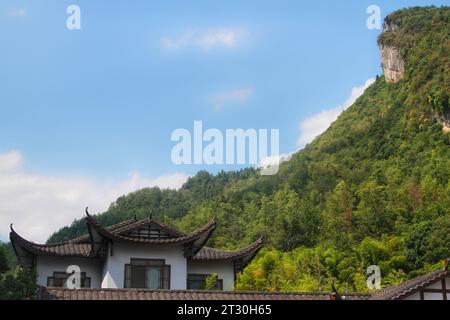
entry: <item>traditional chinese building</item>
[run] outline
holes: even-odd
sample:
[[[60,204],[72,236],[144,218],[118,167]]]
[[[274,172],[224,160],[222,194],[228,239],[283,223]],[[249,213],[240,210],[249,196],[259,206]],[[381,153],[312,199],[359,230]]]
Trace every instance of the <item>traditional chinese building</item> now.
[[[213,290],[233,291],[236,274],[244,269],[264,244],[259,240],[240,250],[230,251],[217,249],[204,246],[216,227],[215,219],[201,228],[190,233],[184,233],[149,218],[141,220],[131,219],[109,227],[103,227],[86,211],[86,223],[88,234],[66,242],[48,245],[34,243],[23,238],[11,228],[10,239],[16,254],[22,267],[35,268],[37,275],[37,285],[41,287],[64,288],[70,275],[67,271],[68,266],[79,266],[81,279],[80,284],[81,288],[103,289],[121,289],[132,288],[139,289],[200,290],[205,289],[206,279],[214,273]]]

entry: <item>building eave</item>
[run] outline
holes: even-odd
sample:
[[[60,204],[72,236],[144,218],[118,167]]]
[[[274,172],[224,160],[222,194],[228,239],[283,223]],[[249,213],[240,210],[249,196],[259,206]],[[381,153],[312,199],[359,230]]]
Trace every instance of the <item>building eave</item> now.
[[[155,245],[173,245],[194,244],[199,241],[202,242],[201,238],[208,238],[214,230],[216,226],[216,222],[215,219],[203,227],[192,232],[188,234],[182,234],[181,236],[169,238],[160,238],[156,239],[148,238],[140,238],[132,237],[109,231],[109,230],[103,227],[86,211],[86,222],[89,228],[91,228],[105,239],[109,241],[114,241],[123,242],[144,244]]]
[[[25,239],[16,232],[11,225],[10,239],[14,250],[22,267],[33,267],[36,256],[50,256],[59,257],[91,259],[96,257],[92,255],[92,248],[90,244],[74,244],[67,242],[49,245],[35,243]]]
[[[259,239],[253,243],[241,249],[232,251],[228,250],[224,250],[206,247],[202,248],[194,257],[193,255],[192,261],[197,262],[221,262],[230,261],[235,263],[236,272],[242,271],[253,259],[259,251],[263,246],[263,240]]]
[[[105,228],[106,229],[112,232],[134,223],[137,221],[135,217],[131,219],[127,220],[121,222]],[[89,233],[70,240],[67,242],[74,243],[90,243],[91,241],[91,236]]]
[[[389,287],[381,290],[377,292],[372,295],[371,300],[401,300],[406,298],[416,293],[432,284],[442,280],[450,276],[450,271],[446,269],[442,269],[437,271],[424,275],[411,279],[396,286]]]

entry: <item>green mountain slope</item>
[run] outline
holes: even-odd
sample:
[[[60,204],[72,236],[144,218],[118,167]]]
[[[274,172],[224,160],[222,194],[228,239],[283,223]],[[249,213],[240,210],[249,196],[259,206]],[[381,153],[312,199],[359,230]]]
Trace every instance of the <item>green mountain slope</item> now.
[[[386,24],[395,26],[395,30],[384,32],[379,39],[380,45],[394,47],[400,52],[405,65],[404,78],[396,83],[388,83],[382,76],[321,136],[281,166],[279,175],[264,178],[252,169],[215,175],[201,172],[191,179],[178,191],[151,189],[141,190],[120,198],[104,213],[97,217],[102,223],[111,224],[135,215],[141,217],[150,215],[185,230],[191,230],[203,224],[213,216],[217,217],[219,224],[210,244],[219,247],[232,248],[244,245],[263,235],[267,246],[238,279],[238,289],[256,290],[316,291],[329,289],[332,278],[342,290],[365,291],[365,269],[373,263],[381,267],[384,285],[394,284],[439,266],[440,261],[450,256],[450,134],[445,132],[450,120],[449,96],[450,92],[450,7],[401,9],[387,17]],[[55,242],[71,238],[85,232],[83,222],[79,220],[52,235],[48,242]]]

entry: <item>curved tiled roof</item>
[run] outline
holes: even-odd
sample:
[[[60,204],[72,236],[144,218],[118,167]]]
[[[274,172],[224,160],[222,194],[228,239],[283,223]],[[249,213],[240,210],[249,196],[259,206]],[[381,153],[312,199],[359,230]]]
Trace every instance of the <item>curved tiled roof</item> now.
[[[152,218],[142,219],[144,220],[135,221],[130,224],[113,229],[114,233],[124,235],[133,230],[139,229],[150,225],[155,227],[165,232],[171,236],[174,237],[179,237],[186,236],[186,234],[181,232],[162,223],[160,223],[151,219]]]
[[[104,228],[100,225],[89,215],[85,218],[87,223],[98,231],[105,238],[118,241],[124,241],[138,243],[160,245],[174,245],[198,242],[193,254],[197,253],[217,226],[215,219],[203,227],[186,235],[169,227],[149,219],[137,221],[134,219],[128,220],[108,228]],[[50,245],[34,243],[23,238],[18,234],[14,230],[11,225],[10,239],[16,251],[20,248],[31,254],[38,255],[51,255],[55,256],[92,258],[96,257],[92,246],[91,239],[89,235],[84,236],[68,241]],[[127,236],[122,234],[147,224],[151,224],[161,228],[172,235],[172,237],[166,238],[139,238]]]
[[[264,292],[230,292],[208,291],[172,290],[156,290],[134,289],[82,289],[74,290],[58,288],[45,288],[41,287],[38,298],[42,300],[186,300],[190,301],[197,300],[227,300],[231,301],[246,300],[257,300],[261,301],[282,300],[331,300],[332,294],[326,293],[286,293]],[[346,300],[367,300],[370,295],[360,294],[349,294],[341,297]]]
[[[204,261],[216,261],[231,260],[238,259],[250,254],[255,254],[262,248],[263,244],[262,238],[248,246],[239,250],[232,251],[212,248],[208,247],[203,247],[193,258],[193,260]]]
[[[73,257],[91,257],[91,244],[78,244],[66,242],[52,245],[48,245],[38,244],[31,242],[23,238],[15,232],[11,225],[10,238],[14,246],[18,245],[24,248],[32,253],[42,255],[53,255]]]
[[[195,231],[188,234],[180,234],[180,236],[171,238],[139,238],[123,235],[116,231],[112,232],[103,227],[95,221],[93,217],[88,214],[87,213],[86,222],[94,228],[104,237],[112,240],[138,243],[151,244],[181,244],[191,242],[203,236],[207,236],[213,232],[216,226],[216,220],[214,219],[209,223],[203,227]],[[128,228],[127,231],[131,230],[131,228]]]
[[[450,270],[442,269],[437,271],[424,275],[417,277],[402,283],[396,286],[389,287],[381,290],[372,295],[371,300],[396,300],[404,298],[438,281],[450,276]]]
[[[133,219],[126,220],[108,227],[104,227],[109,231],[114,232],[117,230],[127,226],[131,224],[133,224],[138,221],[137,220],[136,218],[131,218]],[[71,243],[86,243],[90,242],[90,234],[86,234],[73,239],[72,239],[67,242]]]

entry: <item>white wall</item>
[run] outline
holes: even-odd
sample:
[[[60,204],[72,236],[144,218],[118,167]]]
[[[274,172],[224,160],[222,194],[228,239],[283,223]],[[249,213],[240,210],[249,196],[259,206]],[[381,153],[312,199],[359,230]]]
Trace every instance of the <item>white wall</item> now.
[[[408,296],[402,300],[421,300],[420,298],[420,294],[421,293],[417,292],[413,294],[409,296]]]
[[[218,276],[218,278],[223,280],[223,287],[224,291],[234,291],[234,269],[233,262],[209,262],[203,261],[205,262],[195,261],[188,261],[188,267],[187,274],[209,274],[216,273]]]
[[[101,266],[100,261],[96,260],[80,259],[64,258],[39,256],[37,259],[36,269],[37,273],[37,284],[41,286],[47,286],[47,278],[52,277],[54,272],[66,272],[67,267],[71,265],[75,265],[79,266],[82,272],[86,272],[87,277],[91,278],[91,288],[100,288],[102,276],[101,271]]]
[[[442,290],[442,281],[440,280],[432,284],[425,288],[428,289],[437,289]]]
[[[183,248],[180,246],[153,246],[142,244],[134,244],[115,242],[113,246],[113,256],[110,256],[108,251],[108,256],[103,269],[103,279],[101,285],[102,288],[124,288],[124,273],[125,265],[130,263],[131,258],[142,259],[164,259],[166,264],[171,266],[170,289],[175,290],[182,290],[186,289],[187,265],[186,259],[184,256]]]
[[[436,293],[424,292],[424,300],[443,300],[443,294],[441,293]]]

